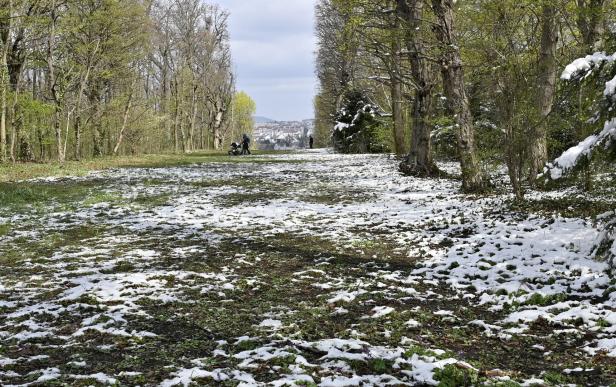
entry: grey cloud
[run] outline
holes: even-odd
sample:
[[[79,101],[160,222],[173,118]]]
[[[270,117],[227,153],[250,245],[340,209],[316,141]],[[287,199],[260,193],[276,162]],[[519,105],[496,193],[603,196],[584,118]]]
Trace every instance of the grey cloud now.
[[[276,119],[301,119],[313,117],[312,102],[316,85],[314,74],[314,54],[316,41],[313,32],[313,22],[314,0],[218,0],[219,4],[231,12],[230,23],[234,61],[238,76],[238,88],[246,91],[256,100],[258,113]]]

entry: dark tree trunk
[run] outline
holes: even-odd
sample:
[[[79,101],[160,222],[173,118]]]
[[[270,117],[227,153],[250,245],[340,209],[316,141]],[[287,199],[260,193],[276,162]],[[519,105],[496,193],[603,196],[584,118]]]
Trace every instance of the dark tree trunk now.
[[[412,116],[412,126],[411,149],[405,161],[401,163],[400,169],[405,175],[420,176],[432,176],[440,173],[433,160],[431,149],[431,127],[429,120],[431,109],[431,97],[434,84],[432,78],[429,64],[425,58],[426,48],[421,35],[420,30],[423,14],[424,5],[422,0],[396,0],[397,15],[405,21],[407,34],[407,48],[409,53],[415,90],[413,101]]]
[[[530,151],[529,182],[534,182],[537,176],[543,169],[548,159],[547,139],[548,125],[548,119],[552,109],[554,95],[557,77],[558,65],[556,61],[556,52],[558,40],[557,19],[557,10],[555,6],[549,2],[544,2],[542,13],[542,25],[540,55],[538,63],[537,102],[537,106],[539,113],[539,120],[533,129]]]
[[[103,156],[104,152],[104,135],[102,127],[102,111],[101,106],[102,102],[99,87],[99,85],[94,85],[94,89],[90,91],[89,99],[90,103],[94,110],[92,115],[93,135],[93,156],[98,157]]]
[[[391,97],[393,121],[393,126],[394,150],[397,155],[402,155],[406,153],[405,129],[406,125],[404,114],[403,87],[401,77],[401,43],[398,36],[394,36],[392,42],[390,81]],[[396,17],[395,30],[399,29],[399,23]]]
[[[455,120],[457,126],[458,148],[462,173],[464,192],[483,192],[486,188],[486,182],[481,170],[475,147],[474,134],[474,124],[465,87],[463,66],[458,46],[456,41],[454,27],[453,0],[432,0],[433,9],[437,19],[436,33],[443,49],[441,69],[443,80],[443,87],[447,102],[447,108],[449,113]]]

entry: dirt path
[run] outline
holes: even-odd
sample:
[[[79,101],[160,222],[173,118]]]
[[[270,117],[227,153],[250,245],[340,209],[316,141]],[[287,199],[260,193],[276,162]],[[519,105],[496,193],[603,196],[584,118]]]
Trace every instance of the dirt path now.
[[[4,385],[190,385],[377,385],[461,385],[576,384],[609,385],[616,380],[616,283],[606,274],[607,265],[587,259],[598,233],[587,220],[555,216],[525,215],[510,210],[506,201],[497,197],[474,199],[457,194],[457,181],[406,179],[395,173],[395,161],[385,156],[346,156],[316,152],[249,158],[246,163],[211,163],[177,168],[112,170],[81,178],[46,180],[15,185],[15,193],[25,199],[0,209],[0,383]]]

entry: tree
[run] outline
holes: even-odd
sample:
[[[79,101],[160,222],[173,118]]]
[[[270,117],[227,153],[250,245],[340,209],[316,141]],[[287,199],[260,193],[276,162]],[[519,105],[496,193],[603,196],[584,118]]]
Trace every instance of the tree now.
[[[463,188],[464,192],[481,192],[485,190],[487,183],[483,175],[476,152],[474,134],[474,124],[466,91],[464,76],[463,65],[455,33],[453,5],[453,0],[432,0],[432,6],[437,19],[437,36],[442,46],[441,63],[441,70],[443,81],[443,87],[449,113],[455,119],[457,127],[458,148],[462,172]]]
[[[327,134],[326,138],[330,138],[335,124],[334,117],[336,113],[341,107],[344,94],[353,87],[356,80],[357,60],[359,47],[358,32],[358,25],[354,11],[354,2],[346,2],[339,0],[320,0],[316,6],[316,25],[315,29],[318,43],[317,56],[317,66],[316,70],[319,81],[319,87],[317,99],[317,113],[316,132]],[[321,135],[317,139],[321,141],[325,136]]]
[[[13,7],[12,0],[0,2],[0,27],[0,162],[5,161],[7,156],[7,106],[8,84],[8,69],[7,64],[9,49],[9,45],[13,15],[12,14]]]
[[[116,154],[176,150],[190,151],[200,148],[219,146],[222,133],[228,130],[230,105],[234,89],[228,29],[228,13],[201,0],[144,1],[140,0],[5,0],[0,11],[0,122],[0,152],[5,160],[9,150],[11,159],[24,161],[75,158]],[[10,133],[10,148],[6,141]]]
[[[242,91],[235,93],[232,105],[233,112],[232,117],[231,130],[229,134],[229,139],[239,141],[244,133],[252,137],[254,125],[254,115],[256,112],[256,104],[252,98],[246,93]]]
[[[582,39],[582,53],[588,53],[591,51],[598,51],[603,44],[602,37],[604,30],[604,25],[606,0],[576,0],[576,23]]]
[[[412,129],[410,153],[400,167],[404,174],[418,176],[429,176],[438,175],[439,171],[433,160],[431,145],[431,131],[430,116],[432,112],[432,93],[434,86],[434,78],[430,64],[427,59],[427,49],[423,29],[424,5],[423,0],[396,0],[396,11],[406,24],[406,43],[412,72],[411,77],[414,89],[412,113]]]
[[[542,4],[541,21],[541,40],[539,58],[537,65],[538,71],[537,96],[538,121],[534,126],[530,150],[530,165],[529,178],[532,183],[538,174],[542,169],[548,159],[547,134],[548,128],[547,121],[552,110],[556,81],[557,66],[556,53],[558,40],[557,19],[557,9],[553,0],[544,0]]]

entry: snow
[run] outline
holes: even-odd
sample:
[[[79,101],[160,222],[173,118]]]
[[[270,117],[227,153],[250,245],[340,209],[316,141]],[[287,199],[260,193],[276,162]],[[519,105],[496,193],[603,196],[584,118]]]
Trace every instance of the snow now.
[[[328,303],[333,304],[340,302],[348,302],[346,303],[353,301],[357,297],[361,295],[366,293],[366,291],[362,290],[353,291],[349,292],[350,291],[342,290],[344,291],[339,291],[333,294],[335,296],[329,299],[328,298]]]
[[[275,329],[279,329],[282,327],[282,323],[280,320],[266,319],[259,324],[259,327],[270,328]]]
[[[605,122],[603,130],[586,138],[585,140],[567,150],[559,157],[554,162],[547,165],[540,177],[547,176],[553,180],[557,180],[563,177],[566,173],[572,169],[585,157],[590,157],[594,150],[602,146],[609,146],[616,137],[616,117]],[[598,52],[583,58],[578,58],[566,67],[560,78],[564,80],[571,80],[579,76],[588,77],[596,66],[605,62],[612,62],[616,61],[616,53],[610,56],[602,52]],[[605,83],[604,96],[608,99],[612,99],[616,93],[616,76]]]
[[[173,374],[174,378],[163,381],[159,386],[164,387],[181,386],[188,387],[192,383],[194,379],[199,379],[210,378],[214,380],[212,381],[219,382],[229,380],[229,376],[219,370],[215,370],[212,372],[203,370],[199,368],[195,367],[190,369],[182,369],[177,371]]]
[[[591,220],[539,214],[524,216],[508,210],[506,199],[495,197],[472,199],[459,194],[457,180],[402,178],[396,171],[396,160],[382,155],[338,155],[322,152],[262,156],[276,163],[204,165],[151,170],[139,169],[106,171],[73,180],[91,182],[100,179],[110,184],[104,189],[125,195],[169,193],[168,203],[154,208],[124,208],[108,204],[93,206],[81,205],[73,212],[51,210],[43,214],[21,214],[18,232],[28,232],[32,241],[42,241],[50,231],[60,234],[80,224],[95,224],[109,228],[79,244],[60,247],[45,257],[24,257],[23,266],[33,270],[0,276],[0,300],[4,319],[0,325],[0,342],[31,348],[36,372],[29,380],[94,378],[101,383],[125,382],[133,374],[114,374],[103,366],[91,371],[92,359],[76,357],[59,364],[43,356],[53,349],[35,346],[53,337],[53,345],[81,354],[84,340],[91,340],[97,350],[118,351],[117,342],[136,347],[170,339],[165,333],[146,327],[160,309],[179,304],[177,318],[193,321],[192,306],[205,301],[212,312],[233,314],[225,306],[245,290],[252,298],[275,288],[267,269],[283,264],[275,254],[247,250],[221,257],[216,254],[222,242],[241,246],[264,242],[271,244],[286,235],[300,238],[317,238],[334,246],[331,252],[314,257],[301,251],[296,266],[290,266],[290,288],[301,287],[317,294],[302,302],[315,308],[307,310],[342,326],[338,334],[307,339],[303,314],[281,302],[263,303],[246,325],[253,330],[222,337],[212,329],[212,348],[203,349],[198,358],[174,359],[161,372],[162,386],[223,382],[261,386],[261,374],[268,373],[273,386],[303,381],[335,386],[348,384],[381,385],[437,384],[434,371],[460,361],[438,348],[428,348],[430,355],[405,355],[412,345],[426,346],[420,331],[424,317],[449,322],[482,335],[505,340],[519,336],[535,350],[555,350],[533,341],[532,323],[542,319],[557,326],[555,340],[571,336],[590,337],[576,353],[584,361],[601,352],[616,357],[616,293],[605,293],[611,284],[606,264],[589,258],[600,232]],[[349,364],[384,360],[394,364],[391,375],[358,374]],[[397,261],[385,256],[364,256],[362,251],[377,239],[388,244]],[[29,360],[3,353],[0,367],[18,370]],[[227,198],[246,193],[267,198],[229,206]],[[238,187],[224,182],[247,176],[261,183],[255,188]],[[26,375],[0,374],[1,384],[26,383]],[[0,236],[0,252],[20,245],[13,235]],[[172,181],[153,188],[142,182],[148,178]],[[555,299],[544,305],[531,304],[532,296]],[[318,192],[332,195],[332,203],[313,199]],[[339,256],[351,257],[352,263],[340,271]],[[218,180],[220,185],[201,189],[197,183]],[[472,308],[484,309],[486,316],[473,315]],[[549,193],[531,192],[529,197],[543,198]],[[456,166],[443,163],[442,168],[456,172]],[[128,261],[134,268],[120,270]]]
[[[42,383],[57,379],[61,376],[60,370],[57,368],[49,368],[44,370],[43,370],[41,375],[40,375],[36,381],[36,383]]]
[[[334,130],[337,131],[342,131],[345,129],[349,128],[351,125],[347,123],[339,122],[334,126]]]
[[[69,375],[74,379],[78,380],[91,379],[95,380],[99,383],[105,385],[114,385],[117,383],[117,379],[114,378],[109,376],[104,373],[95,373],[97,374],[85,375]]]
[[[391,313],[395,312],[395,309],[391,307],[383,306],[379,306],[381,307],[376,307],[372,310],[374,314],[369,317],[374,318],[380,318],[385,316]]]
[[[602,145],[606,145],[610,142],[616,139],[616,118],[606,122],[602,131],[598,134],[589,136],[577,145],[572,147],[566,151],[551,164],[548,165],[544,173],[548,172],[552,180],[559,180],[568,171],[575,167],[583,157],[589,157],[594,149]],[[614,83],[614,87],[616,87],[616,83]]]
[[[614,78],[606,83],[606,87],[604,93],[605,96],[608,97],[612,97],[616,92],[616,75]]]
[[[570,64],[566,67],[561,76],[561,79],[566,80],[571,80],[577,75],[581,73],[587,73],[600,63],[605,62],[611,62],[616,60],[616,53],[613,55],[607,55],[603,52],[597,52],[583,58],[579,58],[575,60]]]
[[[591,355],[595,355],[601,352],[605,353],[608,356],[616,358],[616,337],[612,337],[608,338],[599,339],[594,346],[588,346],[583,349]]]

